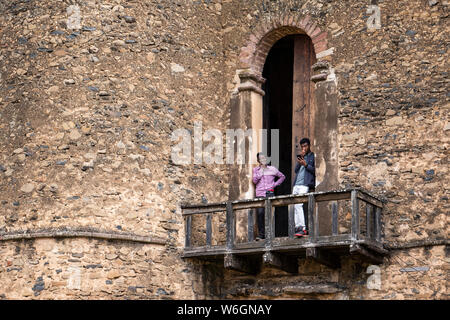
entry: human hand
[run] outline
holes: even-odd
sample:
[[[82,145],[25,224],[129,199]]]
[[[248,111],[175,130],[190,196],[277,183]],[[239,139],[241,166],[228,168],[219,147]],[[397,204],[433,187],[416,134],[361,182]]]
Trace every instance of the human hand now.
[[[305,159],[304,159],[302,154],[301,154],[297,156],[297,162],[301,165],[305,166],[307,165]]]

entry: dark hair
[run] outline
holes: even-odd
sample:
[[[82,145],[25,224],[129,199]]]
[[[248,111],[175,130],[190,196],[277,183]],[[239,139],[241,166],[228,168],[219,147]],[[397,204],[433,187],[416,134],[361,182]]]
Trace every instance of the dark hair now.
[[[307,138],[302,138],[300,142],[300,145],[305,144],[303,143],[307,143],[310,147],[310,140]]]
[[[264,156],[266,155],[262,152],[258,152],[257,155],[257,161],[259,162],[260,155],[264,155]]]

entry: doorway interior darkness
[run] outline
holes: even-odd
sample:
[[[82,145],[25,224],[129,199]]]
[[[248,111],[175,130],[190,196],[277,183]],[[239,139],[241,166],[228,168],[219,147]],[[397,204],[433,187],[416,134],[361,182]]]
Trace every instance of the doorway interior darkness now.
[[[271,153],[270,129],[279,129],[279,170],[286,176],[286,180],[274,191],[276,195],[291,194],[294,176],[295,156],[299,149],[299,140],[303,137],[309,137],[312,141],[311,115],[314,103],[311,82],[311,67],[315,62],[314,48],[311,39],[305,34],[288,35],[276,42],[268,53],[263,71],[263,76],[266,80],[262,87],[265,92],[263,100],[263,128],[268,130],[268,141],[267,150],[269,157]],[[275,237],[288,236],[288,207],[277,207],[275,213]]]

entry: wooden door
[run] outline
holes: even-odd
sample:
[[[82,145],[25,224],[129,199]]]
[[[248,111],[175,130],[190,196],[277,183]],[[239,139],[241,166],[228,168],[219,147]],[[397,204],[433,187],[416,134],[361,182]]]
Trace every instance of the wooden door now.
[[[311,67],[316,61],[313,44],[310,38],[306,35],[296,35],[294,38],[294,56],[293,75],[292,130],[292,165],[294,169],[297,162],[296,158],[296,154],[301,150],[300,145],[300,140],[304,137],[308,137],[313,143],[314,139],[314,130],[313,126],[314,122],[315,106],[314,83],[310,80],[312,73]],[[295,177],[295,173],[292,169],[292,182]]]

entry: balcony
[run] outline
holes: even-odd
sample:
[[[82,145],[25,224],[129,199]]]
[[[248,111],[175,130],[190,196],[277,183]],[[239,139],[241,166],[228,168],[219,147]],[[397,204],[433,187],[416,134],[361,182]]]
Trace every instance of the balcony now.
[[[331,268],[339,268],[341,258],[351,255],[373,264],[381,264],[384,256],[388,254],[382,243],[382,217],[383,201],[361,189],[355,188],[346,190],[308,193],[304,195],[288,195],[247,200],[241,200],[210,204],[182,205],[182,211],[185,221],[185,246],[182,257],[209,260],[223,261],[224,268],[252,274],[258,273],[262,266],[274,267],[293,274],[298,273],[298,258],[310,258]],[[294,214],[293,205],[303,202],[309,231],[308,237],[294,238]],[[275,237],[275,210],[287,206],[288,226],[288,236]],[[265,240],[255,241],[254,234],[254,216],[257,208],[265,207]]]

